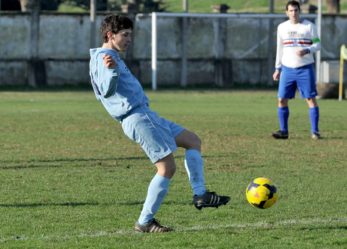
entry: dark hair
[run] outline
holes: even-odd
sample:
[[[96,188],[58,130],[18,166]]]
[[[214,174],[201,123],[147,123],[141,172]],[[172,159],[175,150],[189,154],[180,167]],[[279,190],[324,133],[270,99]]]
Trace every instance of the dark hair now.
[[[297,7],[300,11],[300,3],[298,1],[292,0],[294,1],[288,1],[286,5],[286,10],[288,10],[288,6],[297,6]]]
[[[132,20],[125,16],[115,15],[107,15],[102,22],[101,27],[101,34],[104,42],[108,42],[107,32],[112,32],[115,34],[116,34],[120,31],[126,29],[133,29],[133,24]]]

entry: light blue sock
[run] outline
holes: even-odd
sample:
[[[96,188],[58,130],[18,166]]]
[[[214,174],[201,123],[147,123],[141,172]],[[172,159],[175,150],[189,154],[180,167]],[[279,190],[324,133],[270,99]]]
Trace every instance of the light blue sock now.
[[[138,222],[141,226],[142,225],[146,224],[153,219],[167,193],[170,181],[170,179],[159,175],[160,174],[156,174],[153,178],[149,185],[147,194],[140,217],[139,217]]]
[[[184,162],[186,170],[188,174],[188,176],[194,195],[202,195],[206,192],[204,175],[203,166],[203,160],[199,151],[194,149],[187,149],[185,155],[185,162]]]
[[[280,126],[280,130],[284,132],[288,132],[288,124],[289,112],[289,108],[287,107],[278,107],[278,117]]]
[[[309,114],[311,125],[311,132],[314,133],[319,133],[318,122],[319,124],[319,108],[317,105],[316,107],[310,108],[309,109]]]

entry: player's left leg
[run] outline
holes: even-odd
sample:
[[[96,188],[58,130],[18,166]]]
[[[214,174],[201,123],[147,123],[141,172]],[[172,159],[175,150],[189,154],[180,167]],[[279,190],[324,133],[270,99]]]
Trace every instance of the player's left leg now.
[[[311,130],[312,138],[315,139],[320,139],[321,137],[320,135],[318,126],[320,113],[319,112],[319,107],[316,99],[317,93],[315,75],[313,64],[302,67],[301,70],[300,68],[298,75],[299,75],[297,83],[298,83],[298,90],[299,90],[302,97],[305,98],[309,108],[309,115],[311,126]]]
[[[200,210],[205,207],[219,207],[220,205],[224,205],[228,203],[231,197],[218,195],[214,192],[210,192],[206,190],[205,183],[203,164],[203,160],[201,154],[201,140],[195,133],[185,130],[176,137],[176,142],[178,147],[182,147],[186,149],[185,158],[185,166],[189,179],[194,194],[193,198],[193,202],[196,208]]]
[[[187,130],[184,130],[175,138],[177,146],[181,147],[186,149],[185,154],[185,158],[184,163],[188,176],[194,195],[202,195],[206,192],[205,183],[203,164],[203,160],[201,154],[201,141],[199,137],[194,133]]]
[[[315,139],[320,139],[321,137],[319,131],[319,126],[318,128],[319,120],[319,115],[320,117],[319,111],[319,107],[317,103],[316,98],[307,98],[306,101],[308,105],[309,109],[309,115],[311,126],[311,130],[312,138]]]

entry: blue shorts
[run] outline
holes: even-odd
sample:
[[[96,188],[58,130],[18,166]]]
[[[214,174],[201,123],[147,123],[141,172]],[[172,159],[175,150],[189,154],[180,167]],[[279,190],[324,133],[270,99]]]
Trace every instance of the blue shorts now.
[[[313,69],[313,64],[309,64],[311,65],[306,65],[302,67],[296,68],[290,68],[283,66],[282,67],[279,84],[278,93],[278,98],[283,98],[290,99],[295,97],[296,89],[300,92],[302,98],[313,98],[317,96],[314,68]]]
[[[150,159],[152,163],[155,163],[161,159],[176,151],[177,147],[175,139],[180,133],[184,131],[184,128],[179,125],[172,122],[161,117],[147,107],[139,107],[132,111],[130,115],[123,119],[121,122],[124,133],[132,140],[140,144],[142,148]]]

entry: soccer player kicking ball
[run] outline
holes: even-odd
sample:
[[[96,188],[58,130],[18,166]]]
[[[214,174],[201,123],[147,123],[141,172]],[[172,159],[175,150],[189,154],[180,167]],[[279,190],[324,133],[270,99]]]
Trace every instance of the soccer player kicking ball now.
[[[305,98],[309,108],[309,115],[311,123],[311,135],[313,139],[321,139],[318,127],[319,117],[319,108],[316,99],[317,94],[314,67],[314,59],[312,54],[320,49],[320,41],[314,24],[306,20],[300,20],[300,4],[296,1],[289,1],[286,5],[286,13],[289,19],[278,26],[277,33],[277,42],[276,69],[273,75],[275,81],[279,80],[278,95],[278,114],[280,130],[271,135],[276,139],[288,139],[288,121],[289,115],[288,100],[295,97],[296,88],[298,89],[302,97]]]
[[[119,121],[125,134],[132,140],[139,143],[151,161],[157,167],[157,172],[149,184],[147,195],[139,218],[135,225],[135,230],[139,232],[168,232],[173,229],[162,225],[154,218],[168,191],[170,180],[174,175],[176,167],[173,154],[179,146],[186,149],[184,163],[194,195],[193,200],[195,207],[199,210],[206,207],[217,207],[228,203],[230,199],[228,196],[221,196],[206,190],[203,169],[203,160],[201,156],[201,142],[198,136],[194,133],[185,129],[177,124],[161,117],[149,108],[149,102],[138,80],[134,77],[118,54],[126,51],[132,39],[133,23],[128,17],[109,15],[103,21],[101,25],[101,33],[103,40],[102,47],[90,49],[90,78],[96,98],[102,103],[106,110],[115,120]]]

